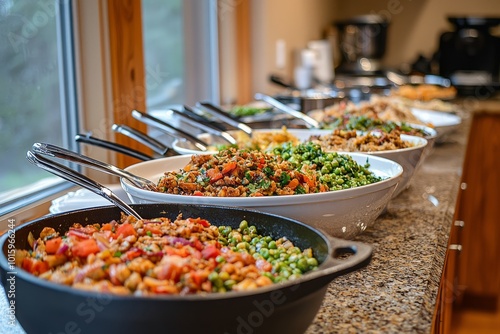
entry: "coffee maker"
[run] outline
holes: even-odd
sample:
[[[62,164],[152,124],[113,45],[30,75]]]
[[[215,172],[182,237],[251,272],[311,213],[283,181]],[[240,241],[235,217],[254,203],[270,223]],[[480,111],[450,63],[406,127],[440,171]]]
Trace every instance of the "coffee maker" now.
[[[448,17],[448,21],[454,26],[454,31],[444,32],[439,39],[439,48],[437,53],[437,57],[439,69],[439,74],[444,77],[449,78],[454,86],[463,91],[464,95],[470,95],[480,87],[496,87],[499,81],[500,67],[500,37],[494,36],[491,32],[492,28],[500,25],[500,18],[476,17]]]
[[[386,50],[387,30],[390,22],[382,16],[374,14],[368,14],[353,17],[348,19],[334,22],[338,30],[339,48],[341,52],[342,59],[336,71],[343,74],[358,75],[376,75],[382,73],[382,67],[381,62]]]

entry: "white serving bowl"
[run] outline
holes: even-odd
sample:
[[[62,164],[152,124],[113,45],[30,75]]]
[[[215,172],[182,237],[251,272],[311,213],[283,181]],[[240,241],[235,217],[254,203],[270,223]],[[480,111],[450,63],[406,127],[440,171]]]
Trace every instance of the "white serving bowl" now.
[[[396,162],[403,167],[403,172],[401,180],[398,187],[391,197],[394,198],[409,187],[413,176],[425,157],[425,150],[429,142],[425,138],[401,134],[401,140],[409,142],[414,146],[407,148],[381,151],[363,152],[363,153],[392,160]]]
[[[421,121],[427,124],[431,124],[436,131],[437,135],[436,141],[439,143],[444,141],[444,137],[458,128],[462,121],[461,117],[457,115],[449,113],[431,110],[428,110],[416,108],[411,108],[411,112]]]
[[[410,182],[415,172],[429,153],[436,138],[436,131],[429,127],[422,125],[410,125],[413,127],[422,129],[431,135],[424,138],[416,136],[401,134],[402,140],[407,141],[414,145],[409,148],[383,151],[365,152],[361,152],[367,154],[386,158],[395,161],[403,167],[403,175],[397,190],[393,193],[393,198],[409,187]],[[335,131],[331,129],[287,129],[288,133],[298,138],[299,142],[305,142],[312,136],[323,135],[327,135]],[[189,142],[180,140],[175,140],[172,147],[181,154],[191,155],[192,154],[200,154],[199,150]],[[210,145],[225,144],[224,139],[207,133],[204,133],[197,136]],[[255,131],[255,133],[264,132],[280,132],[280,129],[261,129]],[[217,150],[202,152],[205,154],[216,154]],[[364,134],[360,130],[359,134]],[[231,132],[234,136],[236,132]],[[431,145],[428,144],[431,140]]]
[[[320,229],[333,236],[346,239],[350,239],[364,231],[367,227],[371,226],[386,207],[399,183],[403,172],[402,166],[391,160],[359,153],[349,153],[358,164],[370,163],[369,171],[385,179],[376,183],[349,189],[310,194],[254,197],[218,197],[178,195],[155,192],[141,189],[122,179],[121,184],[133,203],[182,203],[242,207],[280,215],[298,220]],[[174,171],[184,167],[190,160],[191,156],[182,155],[143,162],[129,166],[125,169],[132,173],[157,182],[166,171]]]
[[[189,155],[194,154],[213,154],[217,153],[217,150],[211,150],[202,152],[191,143],[187,141],[177,139],[172,142],[172,148],[180,154],[185,154]],[[313,135],[318,135],[331,133],[332,130],[310,129],[287,129],[288,133],[298,138],[300,142],[304,142]],[[230,144],[222,138],[208,133],[202,133],[196,137],[208,144],[209,146],[224,145]],[[261,133],[283,132],[281,129],[256,129],[252,132],[256,134]],[[227,132],[237,139],[238,134],[238,130],[233,130]]]
[[[423,137],[427,140],[427,144],[422,155],[424,156],[420,160],[424,161],[426,157],[430,154],[435,144],[438,134],[436,130],[434,128],[427,126],[419,124],[407,124],[413,128],[420,129],[424,131],[427,135]]]

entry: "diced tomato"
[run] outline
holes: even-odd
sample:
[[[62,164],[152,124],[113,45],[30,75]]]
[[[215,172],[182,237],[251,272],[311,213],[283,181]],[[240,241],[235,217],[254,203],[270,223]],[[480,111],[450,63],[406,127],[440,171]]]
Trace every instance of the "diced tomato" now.
[[[207,227],[211,225],[210,224],[207,220],[200,218],[188,218],[189,221],[195,223],[197,223],[203,226],[203,227]]]
[[[185,247],[179,248],[172,247],[168,246],[169,247],[164,247],[164,250],[167,255],[176,255],[184,258],[190,255],[186,248]]]
[[[156,273],[158,279],[163,280],[171,280],[175,282],[178,282],[182,274],[182,267],[178,265],[179,264],[174,261],[172,261],[165,264],[157,266],[155,269],[155,273]]]
[[[49,270],[50,269],[49,264],[45,261],[38,260],[30,258],[24,258],[22,264],[22,268],[27,271],[35,275],[38,275],[43,273]]]
[[[216,247],[213,245],[208,245],[206,248],[201,251],[202,253],[203,258],[207,259],[214,258],[221,254],[220,250]]]
[[[93,239],[89,239],[87,240],[83,240],[79,242],[76,243],[71,249],[72,252],[74,256],[85,257],[89,256],[88,255],[97,253],[100,251],[98,246],[95,240]]]
[[[62,238],[61,237],[57,237],[46,241],[45,245],[45,249],[48,254],[55,254],[59,248],[62,242]]]
[[[222,174],[226,174],[230,172],[235,169],[237,165],[236,162],[232,161],[227,163],[226,163],[223,168],[221,172]]]
[[[154,234],[158,234],[161,235],[162,233],[162,231],[158,228],[154,226],[152,226],[149,224],[144,226],[144,230],[147,232],[149,231]]]
[[[113,225],[110,223],[107,223],[103,224],[100,230],[103,231],[112,231],[113,229]]]
[[[203,245],[200,240],[196,239],[193,241],[192,242],[192,246],[198,250],[201,251],[203,249]]]
[[[201,191],[197,190],[193,192],[193,195],[196,196],[203,196],[203,193]]]
[[[133,248],[131,249],[125,253],[125,255],[126,259],[130,261],[131,260],[140,256],[144,253],[143,252],[141,249],[137,248]]]
[[[195,287],[199,287],[206,278],[206,274],[205,276],[202,276],[199,272],[193,271],[189,273],[191,274],[190,275],[192,280],[192,282],[197,286]]]
[[[287,186],[291,189],[294,190],[299,184],[299,180],[295,178],[293,179],[289,182]]]
[[[137,235],[137,233],[133,226],[129,223],[124,223],[120,225],[119,225],[116,231],[116,237],[120,236],[121,234],[124,238],[125,237],[132,235]]]
[[[264,158],[260,158],[258,166],[259,169],[262,169],[263,168],[265,164],[265,160]]]
[[[302,174],[302,178],[305,183],[307,183],[310,188],[314,188],[316,184],[315,183],[313,180],[306,175]]]
[[[210,178],[210,182],[212,183],[215,182],[220,179],[223,178],[223,174],[217,169],[215,168],[211,168],[206,171],[207,176]]]

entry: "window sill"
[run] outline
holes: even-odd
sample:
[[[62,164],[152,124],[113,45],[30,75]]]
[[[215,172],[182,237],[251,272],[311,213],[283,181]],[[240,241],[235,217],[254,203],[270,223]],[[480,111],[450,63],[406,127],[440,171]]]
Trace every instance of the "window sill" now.
[[[31,195],[22,197],[23,190],[17,194],[16,198],[8,202],[5,200],[0,209],[0,235],[9,230],[14,222],[15,227],[45,215],[49,213],[49,209],[52,201],[57,198],[72,190],[76,186],[68,182],[58,180],[58,182],[54,182],[48,187],[46,182],[42,188],[42,184],[37,184],[39,189],[34,190],[32,185],[30,188]]]

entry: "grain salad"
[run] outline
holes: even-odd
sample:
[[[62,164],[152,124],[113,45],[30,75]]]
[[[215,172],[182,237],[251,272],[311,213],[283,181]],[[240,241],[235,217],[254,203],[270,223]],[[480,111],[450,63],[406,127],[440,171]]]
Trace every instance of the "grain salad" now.
[[[180,215],[173,221],[164,217],[138,220],[122,213],[121,220],[99,224],[82,225],[76,222],[66,233],[61,234],[52,228],[46,226],[36,239],[30,232],[28,239],[31,249],[16,251],[16,264],[28,272],[46,280],[84,290],[122,295],[178,295],[249,290],[299,278],[306,272],[317,269],[318,263],[310,248],[301,250],[284,236],[276,239],[258,233],[257,228],[243,220],[236,229],[229,226],[216,226],[201,218],[184,218]]]

